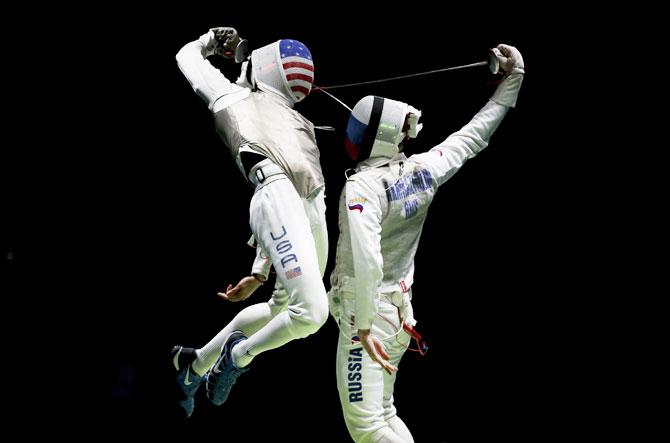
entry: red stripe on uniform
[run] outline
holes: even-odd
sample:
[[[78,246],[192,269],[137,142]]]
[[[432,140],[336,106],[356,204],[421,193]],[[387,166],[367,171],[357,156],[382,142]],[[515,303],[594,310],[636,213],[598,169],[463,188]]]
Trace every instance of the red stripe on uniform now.
[[[315,68],[311,65],[305,63],[299,62],[288,62],[283,64],[283,68],[285,69],[294,68],[302,68],[313,72]]]
[[[293,86],[292,85],[291,90],[295,92],[300,92],[304,94],[306,96],[309,94],[310,90],[302,86]]]
[[[295,74],[288,74],[286,77],[288,81],[295,80],[303,80],[307,82],[312,83],[314,78],[310,76],[305,74],[293,73]]]

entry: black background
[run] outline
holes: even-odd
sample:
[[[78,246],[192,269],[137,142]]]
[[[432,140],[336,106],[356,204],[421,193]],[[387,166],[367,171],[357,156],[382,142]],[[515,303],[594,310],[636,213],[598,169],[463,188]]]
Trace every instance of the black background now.
[[[235,388],[228,402],[218,409],[199,396],[193,418],[184,421],[177,406],[169,352],[173,344],[201,347],[246,305],[268,299],[271,285],[266,285],[247,302],[231,305],[217,298],[215,293],[248,273],[254,254],[248,246],[248,201],[252,194],[214,130],[210,113],[179,72],[174,57],[179,48],[214,26],[233,26],[256,48],[281,38],[299,39],[312,50],[317,85],[332,85],[425,71],[484,60],[487,49],[503,42],[516,46],[524,56],[527,74],[516,109],[510,111],[487,148],[440,189],[427,220],[416,260],[414,304],[419,331],[428,338],[432,350],[422,359],[409,352],[402,361],[396,385],[396,406],[417,442],[544,441],[563,435],[566,424],[584,420],[581,408],[567,408],[574,370],[565,339],[580,317],[567,314],[570,295],[563,293],[568,267],[558,260],[573,215],[562,210],[564,194],[557,180],[556,147],[564,138],[550,117],[549,92],[555,37],[550,11],[525,11],[535,17],[520,26],[511,12],[483,7],[405,10],[392,6],[363,14],[353,4],[332,4],[322,12],[291,9],[200,7],[183,8],[164,6],[151,10],[100,8],[87,21],[60,30],[59,49],[38,60],[20,48],[17,60],[31,59],[40,66],[22,79],[33,85],[17,105],[9,123],[23,135],[2,164],[7,211],[3,260],[15,292],[28,304],[28,318],[46,318],[38,341],[27,331],[23,342],[54,341],[32,347],[35,354],[56,351],[69,384],[52,383],[59,394],[46,397],[39,384],[35,396],[17,396],[18,411],[45,417],[65,416],[57,425],[65,429],[93,427],[99,435],[118,434],[159,439],[205,438],[248,441],[349,442],[338,400],[333,367],[338,330],[332,319],[316,334],[260,356]],[[496,79],[484,68],[476,68],[333,92],[352,107],[363,95],[374,94],[404,101],[423,111],[424,130],[408,148],[409,153],[427,150],[467,123],[493,93]],[[316,91],[295,108],[317,125],[333,125],[337,132],[317,132],[326,181],[330,243],[329,276],[337,238],[337,201],[349,163],[342,145],[348,111]],[[218,58],[211,61],[236,78],[238,66]]]

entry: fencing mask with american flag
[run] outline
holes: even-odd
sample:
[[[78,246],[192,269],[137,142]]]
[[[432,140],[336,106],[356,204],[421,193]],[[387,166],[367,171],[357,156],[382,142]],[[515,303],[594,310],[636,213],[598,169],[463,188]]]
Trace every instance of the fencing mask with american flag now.
[[[350,157],[354,160],[360,161],[375,157],[393,158],[399,151],[399,146],[406,137],[415,138],[423,127],[418,122],[422,112],[403,102],[375,96],[365,96],[355,105],[351,113],[346,130],[345,147]]]
[[[252,82],[262,91],[278,94],[287,100],[290,106],[300,101],[310,93],[314,78],[314,67],[310,51],[305,45],[296,40],[284,39],[254,50],[251,55],[252,73]]]

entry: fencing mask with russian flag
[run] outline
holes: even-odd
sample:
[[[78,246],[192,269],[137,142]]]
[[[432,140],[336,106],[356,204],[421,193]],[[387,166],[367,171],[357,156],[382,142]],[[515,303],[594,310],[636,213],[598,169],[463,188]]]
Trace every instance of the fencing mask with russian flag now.
[[[302,100],[310,93],[314,79],[314,67],[311,54],[308,48],[299,41],[288,39],[282,39],[253,51],[251,55],[251,83],[263,91],[278,94],[286,100],[290,106]]]
[[[415,139],[422,127],[418,122],[422,112],[407,104],[399,101],[375,96],[365,96],[355,105],[350,116],[346,130],[345,147],[350,157],[354,160],[361,161],[368,158],[381,157],[392,158],[400,151],[399,146],[407,137]]]

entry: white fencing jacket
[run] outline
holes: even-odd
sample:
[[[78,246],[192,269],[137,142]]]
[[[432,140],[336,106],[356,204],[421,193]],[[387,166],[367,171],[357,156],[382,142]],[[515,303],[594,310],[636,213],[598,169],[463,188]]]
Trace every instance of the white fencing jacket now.
[[[355,174],[348,179],[340,197],[339,210],[340,235],[337,246],[336,265],[331,275],[331,297],[338,293],[355,294],[355,328],[369,330],[377,311],[377,301],[382,293],[409,292],[413,282],[415,255],[428,209],[438,188],[454,175],[464,163],[485,148],[510,106],[514,106],[523,75],[512,75],[501,84],[491,100],[461,129],[427,152],[413,155],[408,158],[401,152],[388,163],[380,166],[380,158],[369,159],[360,163]],[[500,101],[507,106],[492,101],[505,95]],[[513,100],[508,100],[510,90],[514,91]]]
[[[289,105],[280,95],[261,91],[252,91],[247,83],[243,71],[237,83],[232,83],[206,59],[212,52],[214,35],[210,32],[181,48],[176,57],[179,68],[197,95],[203,99],[214,116],[216,130],[240,168],[244,172],[239,156],[240,148],[248,148],[269,158],[282,169],[293,183],[296,190],[303,199],[313,199],[325,188],[325,182],[320,163],[320,155],[316,142],[313,124]],[[267,279],[271,265],[268,258],[259,247],[251,274],[261,274]]]
[[[312,123],[289,105],[286,100],[276,94],[260,91],[253,91],[247,87],[232,83],[206,59],[209,54],[213,32],[204,35],[198,40],[186,44],[178,53],[176,57],[179,68],[187,79],[196,93],[205,101],[214,115],[216,130],[242,170],[238,154],[241,147],[246,147],[267,157],[283,169],[302,198],[313,198],[325,185],[320,163],[320,156]]]

